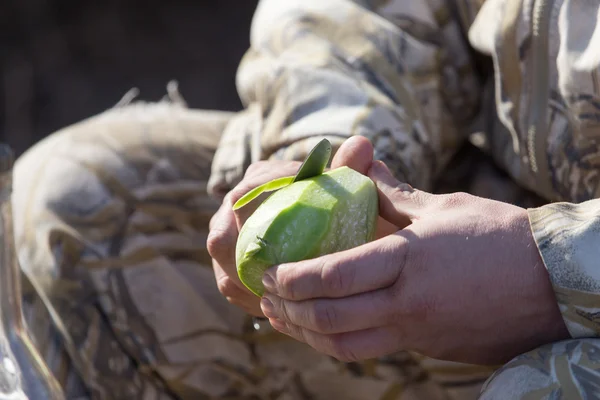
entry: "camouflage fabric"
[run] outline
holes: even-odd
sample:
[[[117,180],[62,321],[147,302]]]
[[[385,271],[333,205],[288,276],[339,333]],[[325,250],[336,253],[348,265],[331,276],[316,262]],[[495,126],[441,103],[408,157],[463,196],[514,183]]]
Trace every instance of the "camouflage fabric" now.
[[[600,381],[598,373],[600,365],[600,345],[597,339],[576,339],[550,344],[519,356],[495,372],[489,381],[484,385],[480,399],[485,400],[516,399],[542,399],[546,400],[573,399],[595,399],[600,398]]]
[[[218,291],[205,245],[209,220],[219,204],[206,193],[212,157],[223,127],[234,115],[188,110],[175,103],[146,104],[137,103],[114,109],[52,135],[18,160],[15,171],[14,205],[17,242],[21,263],[38,291],[31,287],[27,294],[28,318],[41,351],[72,398],[125,399],[191,399],[208,398],[231,399],[342,399],[458,399],[475,397],[491,368],[440,362],[405,353],[363,363],[342,364],[265,326],[256,331],[251,318],[225,300]],[[42,301],[44,297],[59,316],[59,323],[50,319]]]
[[[528,207],[535,238],[556,290],[558,302],[573,339],[531,351],[497,370],[482,388],[484,399],[526,398],[530,399],[595,398],[600,377],[598,310],[600,302],[597,243],[600,238],[596,133],[600,127],[600,41],[597,2],[586,0],[433,0],[421,1],[381,0],[262,0],[254,18],[249,50],[240,67],[237,86],[246,109],[236,114],[194,111],[174,103],[126,104],[57,133],[31,149],[16,165],[14,207],[19,258],[32,281],[28,297],[28,317],[41,349],[72,398],[214,398],[473,399],[494,369],[437,361],[406,353],[357,364],[340,364],[264,327],[254,331],[250,318],[228,304],[217,291],[205,246],[208,221],[220,198],[239,181],[250,162],[266,159],[302,159],[317,141],[326,136],[336,146],[351,135],[364,135],[373,141],[376,158],[386,161],[398,178],[424,190],[445,191],[459,190]]]

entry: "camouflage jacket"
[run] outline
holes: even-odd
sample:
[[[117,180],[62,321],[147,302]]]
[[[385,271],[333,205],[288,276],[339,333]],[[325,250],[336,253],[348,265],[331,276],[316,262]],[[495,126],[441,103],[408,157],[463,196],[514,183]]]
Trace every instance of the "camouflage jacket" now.
[[[468,141],[484,151],[519,184],[544,199],[545,204],[529,210],[532,229],[555,289],[557,300],[572,337],[598,337],[600,328],[597,316],[600,309],[600,217],[600,183],[600,153],[596,134],[600,136],[600,3],[593,0],[439,0],[413,1],[389,0],[262,0],[255,15],[251,35],[251,46],[240,67],[236,81],[246,109],[228,125],[213,163],[210,190],[219,197],[241,179],[244,170],[253,161],[276,158],[299,159],[324,135],[337,145],[350,135],[363,134],[374,142],[376,158],[386,161],[398,177],[424,190],[434,190],[435,183],[459,149]]]

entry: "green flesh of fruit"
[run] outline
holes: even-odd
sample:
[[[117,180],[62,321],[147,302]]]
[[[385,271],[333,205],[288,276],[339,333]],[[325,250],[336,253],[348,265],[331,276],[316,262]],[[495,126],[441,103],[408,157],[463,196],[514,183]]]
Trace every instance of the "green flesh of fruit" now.
[[[369,178],[347,167],[341,167],[316,176],[295,182],[277,191],[263,202],[245,223],[240,232],[236,248],[236,261],[238,274],[242,282],[256,295],[262,296],[264,289],[262,281],[263,272],[273,265],[304,260],[352,248],[373,240],[378,212],[378,197],[375,185]]]

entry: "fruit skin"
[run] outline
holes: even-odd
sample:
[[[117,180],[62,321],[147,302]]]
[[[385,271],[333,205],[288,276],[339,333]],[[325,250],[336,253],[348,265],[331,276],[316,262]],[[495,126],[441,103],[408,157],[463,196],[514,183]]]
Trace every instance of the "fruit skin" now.
[[[296,182],[277,191],[264,201],[248,219],[240,231],[236,248],[236,261],[238,274],[242,282],[257,296],[262,296],[264,289],[262,282],[262,274],[273,265],[304,260],[352,248],[373,240],[375,232],[378,210],[378,198],[376,186],[369,178],[347,167],[341,167],[316,176]]]

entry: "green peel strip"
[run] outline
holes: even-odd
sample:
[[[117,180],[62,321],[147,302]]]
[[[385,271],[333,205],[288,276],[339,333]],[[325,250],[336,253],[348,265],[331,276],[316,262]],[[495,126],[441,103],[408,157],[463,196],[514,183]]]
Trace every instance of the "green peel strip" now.
[[[279,178],[275,179],[255,188],[247,193],[233,205],[233,211],[238,210],[249,203],[264,192],[269,192],[277,190],[287,186],[295,182],[317,176],[323,173],[331,156],[332,150],[331,143],[326,139],[322,139],[311,151],[306,158],[295,176]]]
[[[233,205],[233,211],[241,208],[249,203],[264,192],[269,192],[277,190],[287,186],[291,184],[294,180],[295,176],[290,176],[286,177],[275,179],[257,187],[248,192]]]

